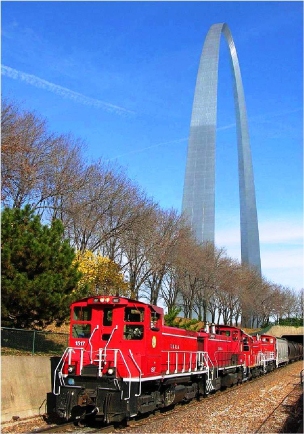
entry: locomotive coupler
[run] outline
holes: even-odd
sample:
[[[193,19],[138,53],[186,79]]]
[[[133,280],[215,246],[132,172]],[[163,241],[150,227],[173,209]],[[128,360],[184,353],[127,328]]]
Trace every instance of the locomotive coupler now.
[[[83,419],[88,416],[91,416],[99,412],[99,408],[95,406],[90,412],[87,412],[81,415],[75,417],[75,420],[78,420]]]
[[[94,401],[91,399],[87,393],[85,393],[83,394],[78,396],[78,400],[77,403],[80,407],[81,406],[95,405]]]

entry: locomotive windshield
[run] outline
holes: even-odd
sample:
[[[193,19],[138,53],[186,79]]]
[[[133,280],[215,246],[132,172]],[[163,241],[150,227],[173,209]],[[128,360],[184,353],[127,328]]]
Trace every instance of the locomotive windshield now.
[[[103,312],[104,312],[103,317],[103,325],[106,326],[112,326],[113,310],[113,308],[105,308]]]
[[[91,307],[83,306],[75,306],[73,310],[73,315],[72,317],[75,322],[72,327],[72,337],[77,338],[79,337],[88,338],[91,336],[91,324],[88,322],[91,321],[92,314],[92,310]]]
[[[91,321],[92,311],[91,307],[83,306],[76,306],[75,308],[74,306],[73,319],[73,320],[78,321]]]

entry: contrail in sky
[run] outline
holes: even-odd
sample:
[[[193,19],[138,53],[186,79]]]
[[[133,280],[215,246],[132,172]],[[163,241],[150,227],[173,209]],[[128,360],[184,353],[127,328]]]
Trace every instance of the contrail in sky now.
[[[44,89],[56,94],[64,98],[67,98],[79,103],[100,109],[101,109],[121,115],[128,114],[134,114],[135,112],[115,105],[92,98],[86,96],[82,94],[56,84],[52,83],[33,75],[25,73],[4,65],[1,65],[1,74],[10,78],[23,81],[36,87]]]
[[[177,139],[159,143],[146,147],[135,150],[130,151],[116,156],[109,159],[106,161],[110,161],[132,154],[136,154],[150,149],[172,144],[184,142],[188,140],[188,137],[186,138]],[[268,113],[256,116],[250,118],[250,122],[255,122],[260,121],[264,118],[284,115],[293,113],[298,112],[304,110],[300,107],[297,108],[280,112]],[[236,123],[232,123],[216,128],[216,131],[220,131],[230,129],[236,127]]]
[[[150,149],[166,145],[168,145],[176,143],[180,143],[188,140],[188,138],[181,138],[183,139],[179,139],[163,142],[146,147],[135,150],[129,151],[129,152],[118,155],[107,160],[107,161],[111,161],[128,155],[133,154],[139,153]]]

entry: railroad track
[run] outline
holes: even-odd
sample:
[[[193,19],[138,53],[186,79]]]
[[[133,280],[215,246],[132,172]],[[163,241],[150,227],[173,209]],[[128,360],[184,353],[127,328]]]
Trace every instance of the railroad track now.
[[[293,389],[289,392],[284,397],[273,410],[262,422],[258,428],[255,432],[255,434],[267,432],[267,427],[272,426],[285,420],[283,432],[297,432],[293,429],[297,429],[301,421],[303,422],[303,417],[302,413],[303,407],[303,387],[300,382],[299,384],[295,384]]]
[[[101,423],[96,422],[90,426],[78,426],[71,422],[60,424],[53,426],[45,428],[32,431],[27,434],[38,433],[77,433],[82,434],[97,433],[108,433],[113,432],[117,429],[114,425],[102,426]]]
[[[229,393],[233,390],[242,388],[249,387],[255,383],[261,381],[266,377],[264,375],[221,391],[221,393],[217,393],[211,394],[206,397],[202,397],[198,400],[193,400],[187,403],[176,404],[174,407],[157,410],[152,413],[135,417],[127,422],[126,426],[110,425],[104,427],[102,423],[96,422],[89,426],[76,426],[72,423],[65,423],[37,430],[31,431],[31,433],[72,433],[86,434],[93,433],[115,433],[132,431],[132,427],[143,427],[152,420],[156,422],[162,419],[164,420],[176,413],[182,412],[185,405],[189,409],[193,406],[197,405],[198,401],[209,403],[211,401],[219,397]],[[271,417],[270,414],[266,420],[262,423],[256,433],[264,432],[266,431],[261,431]],[[289,395],[291,396],[292,392],[289,392],[278,406],[286,404]],[[275,370],[265,375],[268,377],[276,374],[277,370]],[[295,387],[295,388],[300,386],[299,382]],[[275,409],[273,413],[274,416]]]
[[[232,386],[224,390],[221,390],[220,393],[216,392],[217,393],[210,394],[205,397],[202,397],[197,400],[193,399],[193,400],[187,403],[181,403],[172,408],[164,409],[155,411],[154,414],[128,421],[128,426],[120,429],[119,432],[125,432],[132,431],[132,427],[144,427],[146,424],[151,422],[151,417],[155,422],[160,419],[164,419],[171,416],[175,413],[179,413],[183,408],[185,406],[190,409],[192,407],[197,405],[198,401],[203,402],[209,403],[214,400],[216,400],[219,396],[223,396],[227,394],[230,394],[232,390],[249,387],[255,383],[261,381],[265,378],[265,375],[270,376],[276,373],[278,371],[276,370],[264,375],[242,383],[237,385]]]

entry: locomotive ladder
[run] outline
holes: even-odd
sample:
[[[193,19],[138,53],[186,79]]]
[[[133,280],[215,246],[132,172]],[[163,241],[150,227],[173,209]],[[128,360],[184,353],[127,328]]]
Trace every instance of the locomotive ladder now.
[[[214,390],[214,387],[212,383],[212,380],[214,380],[214,375],[215,371],[213,363],[208,353],[206,351],[204,354],[204,363],[207,368],[206,388],[206,392],[209,393],[213,390]],[[211,369],[209,368],[212,367]]]
[[[267,362],[276,360],[275,359],[275,355],[274,352],[268,352],[262,353],[264,352],[259,352],[258,355],[258,363],[263,366],[263,371],[265,374],[267,370],[266,369]]]

